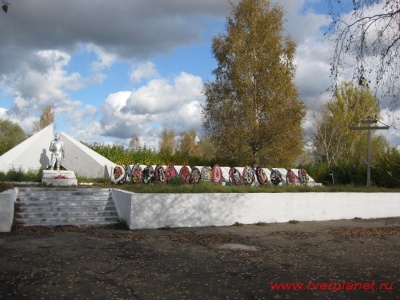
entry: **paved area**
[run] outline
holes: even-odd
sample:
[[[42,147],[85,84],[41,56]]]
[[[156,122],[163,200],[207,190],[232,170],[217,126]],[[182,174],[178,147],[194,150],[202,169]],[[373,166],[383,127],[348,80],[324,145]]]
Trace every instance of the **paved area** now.
[[[386,219],[309,222],[236,226],[124,231],[104,228],[90,228],[58,227],[50,229],[33,228],[20,232],[0,233],[0,299],[311,299],[400,299],[400,217]]]

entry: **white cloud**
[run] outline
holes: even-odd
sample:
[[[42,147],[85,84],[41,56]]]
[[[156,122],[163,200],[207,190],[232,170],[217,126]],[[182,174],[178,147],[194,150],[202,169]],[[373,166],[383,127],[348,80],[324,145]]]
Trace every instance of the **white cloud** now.
[[[200,103],[204,101],[202,93],[202,82],[201,78],[185,73],[181,73],[172,80],[162,79],[155,79],[150,81],[145,85],[131,92],[127,91],[111,94],[104,102],[102,108],[103,117],[100,122],[102,126],[102,135],[107,136],[116,137],[122,139],[128,139],[134,134],[136,135],[150,147],[157,147],[160,134],[163,129],[169,130],[174,129],[177,134],[183,131],[191,129],[201,131],[201,118]]]
[[[316,38],[320,40],[321,32],[321,27],[329,24],[329,19],[327,15],[317,13],[312,10],[307,10],[304,14],[302,11],[304,7],[307,2],[306,0],[299,0],[295,1],[291,0],[274,0],[275,3],[282,8],[285,14],[284,17],[285,22],[284,26],[286,30],[298,45],[299,44],[307,40]]]
[[[314,101],[319,101],[320,95],[330,88],[331,84],[330,77],[330,67],[329,63],[330,49],[329,44],[326,44],[319,41],[307,41],[299,46],[296,54],[295,63],[297,66],[295,81],[303,98]]]
[[[102,70],[106,68],[110,68],[117,60],[117,55],[106,51],[101,47],[93,44],[89,44],[87,47],[87,51],[95,53],[98,59],[98,60],[91,63],[90,67],[91,71],[97,72]]]
[[[69,122],[74,125],[96,114],[97,110],[93,105],[85,105],[81,102],[68,99],[68,92],[80,89],[84,87],[89,83],[98,82],[102,80],[101,74],[95,74],[89,78],[84,78],[77,72],[68,73],[65,69],[71,60],[71,56],[64,52],[56,50],[41,50],[36,53],[37,61],[37,65],[31,65],[27,64],[22,68],[9,75],[2,74],[2,83],[7,86],[7,93],[14,96],[14,103],[4,114],[9,118],[17,121],[26,132],[31,132],[33,122],[39,116],[43,108],[48,105],[52,105],[55,109],[56,118],[61,115],[66,114]]]
[[[182,72],[182,73],[171,81],[164,79],[159,79],[151,80],[147,85],[143,86],[138,89],[133,91],[128,99],[125,107],[123,108],[124,112],[129,112],[136,114],[155,114],[179,109],[180,106],[194,99],[198,99],[202,96],[201,92],[203,87],[202,79],[193,75]]]
[[[154,77],[158,76],[158,72],[155,68],[155,64],[149,61],[147,62],[136,65],[132,68],[132,70],[129,75],[129,80],[131,84],[135,84],[140,82],[144,79],[154,78]]]

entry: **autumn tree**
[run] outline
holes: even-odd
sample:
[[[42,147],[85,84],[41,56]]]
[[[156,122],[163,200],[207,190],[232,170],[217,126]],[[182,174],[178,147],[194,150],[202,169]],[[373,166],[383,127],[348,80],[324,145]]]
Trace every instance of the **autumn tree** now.
[[[198,156],[196,137],[197,134],[195,130],[190,130],[181,133],[179,139],[178,138],[177,150],[180,152],[185,155],[195,157],[193,156]]]
[[[278,6],[270,4],[267,0],[242,0],[237,5],[231,4],[231,16],[227,17],[226,32],[213,38],[212,49],[213,54],[218,64],[214,71],[215,81],[205,83],[204,90],[207,102],[203,108],[203,125],[207,133],[212,139],[218,150],[218,155],[229,157],[237,163],[248,164],[252,162],[255,148],[259,149],[258,153],[259,163],[263,165],[276,166],[292,166],[295,160],[302,152],[303,132],[301,126],[305,113],[305,105],[300,101],[298,91],[293,82],[296,68],[293,62],[296,46],[292,39],[283,33],[283,10]]]
[[[398,83],[400,76],[400,57],[399,53],[400,45],[400,0],[355,0],[349,1],[333,0],[329,0],[330,7],[329,12],[332,17],[332,22],[330,27],[328,33],[336,45],[332,59],[331,68],[332,75],[335,83],[339,79],[347,67],[353,69],[353,79],[357,82],[369,84],[374,87],[376,93],[380,91],[383,97],[391,97],[391,101],[389,105],[389,110],[394,111],[398,108],[400,103]],[[346,14],[343,5],[352,5],[352,10]],[[354,64],[348,59],[355,59]]]
[[[202,158],[207,161],[210,161],[215,158],[217,154],[217,150],[211,138],[207,135],[202,135],[197,143],[197,146],[198,156]]]
[[[140,138],[136,135],[132,135],[132,136],[129,142],[128,148],[131,150],[136,150],[140,148]]]
[[[315,118],[314,123],[315,129],[314,140],[315,154],[321,162],[333,163],[355,161],[359,161],[365,158],[367,143],[367,136],[359,131],[350,130],[350,127],[359,125],[361,120],[367,117],[378,118],[380,112],[377,100],[371,93],[370,89],[366,86],[357,86],[350,82],[340,84],[333,96],[323,107],[320,115]],[[372,144],[374,150],[373,153],[376,156],[380,150],[385,149],[388,145],[387,141],[381,136],[377,136],[373,135]]]
[[[39,121],[34,121],[33,124],[33,131],[34,133],[38,132],[54,122],[54,113],[53,109],[51,105],[47,105],[42,111]]]
[[[176,149],[176,145],[175,132],[173,129],[169,131],[168,132],[165,128],[162,133],[161,137],[159,141],[159,152],[162,157],[167,158],[171,158],[174,154]]]
[[[24,141],[27,137],[20,125],[9,120],[0,120],[0,155],[1,155],[8,151],[19,144]]]

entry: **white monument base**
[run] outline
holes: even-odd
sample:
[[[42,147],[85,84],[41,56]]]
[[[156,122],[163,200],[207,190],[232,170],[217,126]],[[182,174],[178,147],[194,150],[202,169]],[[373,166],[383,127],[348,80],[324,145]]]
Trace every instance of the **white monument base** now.
[[[55,186],[66,186],[77,185],[78,183],[74,171],[62,170],[44,170],[42,176],[42,184],[52,185]]]

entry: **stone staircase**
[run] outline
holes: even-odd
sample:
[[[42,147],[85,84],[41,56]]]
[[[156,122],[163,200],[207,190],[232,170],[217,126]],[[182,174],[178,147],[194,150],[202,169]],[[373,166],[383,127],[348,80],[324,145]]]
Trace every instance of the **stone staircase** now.
[[[90,188],[75,188],[77,187],[59,188],[32,187],[30,188],[19,188],[17,200],[19,207],[16,220],[21,226],[47,226],[51,227],[61,225],[86,226],[94,226],[114,224],[119,221],[118,215],[111,193],[108,189]]]

